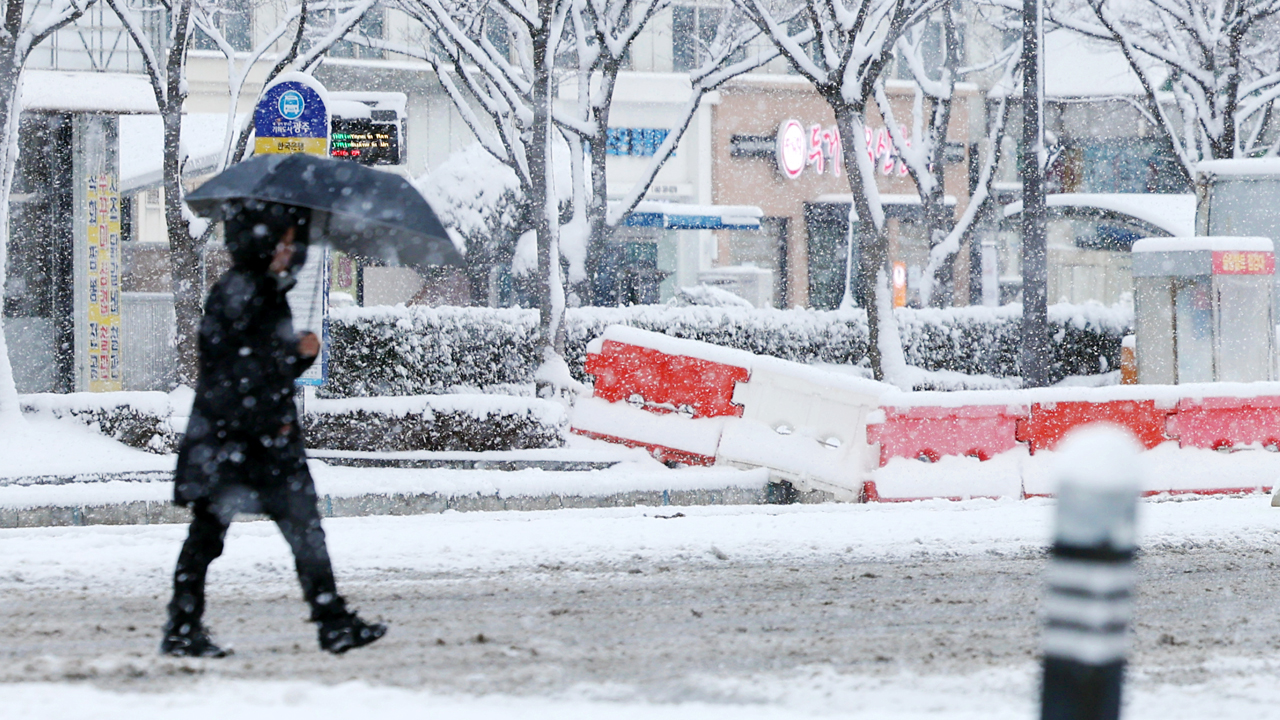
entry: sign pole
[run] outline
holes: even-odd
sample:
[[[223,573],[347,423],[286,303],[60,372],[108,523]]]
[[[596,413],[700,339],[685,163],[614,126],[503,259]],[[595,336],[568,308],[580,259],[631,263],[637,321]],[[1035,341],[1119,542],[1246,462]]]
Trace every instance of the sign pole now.
[[[302,153],[328,157],[330,148],[331,120],[327,92],[323,85],[309,75],[294,72],[281,75],[264,89],[254,110],[255,154],[289,154]],[[321,339],[320,357],[297,382],[304,390],[299,395],[299,417],[305,417],[305,398],[327,379],[330,343],[328,317],[329,251],[311,253],[299,274],[297,284],[287,296],[297,329],[316,333]]]

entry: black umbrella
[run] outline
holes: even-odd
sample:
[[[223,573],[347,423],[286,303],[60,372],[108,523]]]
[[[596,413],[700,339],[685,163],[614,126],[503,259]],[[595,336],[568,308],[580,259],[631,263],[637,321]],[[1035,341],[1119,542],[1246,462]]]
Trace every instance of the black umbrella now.
[[[186,197],[187,204],[198,214],[219,221],[228,201],[249,199],[306,207],[313,211],[311,239],[327,243],[339,251],[392,264],[422,267],[465,264],[461,255],[449,239],[442,224],[422,195],[404,178],[350,162],[303,154],[257,156],[226,169]]]

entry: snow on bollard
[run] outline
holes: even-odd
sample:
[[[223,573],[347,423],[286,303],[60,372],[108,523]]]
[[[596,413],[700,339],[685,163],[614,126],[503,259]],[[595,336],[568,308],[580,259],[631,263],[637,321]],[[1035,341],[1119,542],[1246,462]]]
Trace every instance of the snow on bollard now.
[[[1136,502],[1140,486],[1139,447],[1130,433],[1113,426],[1093,426],[1073,432],[1059,452],[1057,471],[1059,486],[1055,537],[1047,573],[1046,622],[1043,638],[1042,720],[1114,720],[1119,717],[1123,676],[1128,643],[1127,626],[1132,613],[1132,596],[1135,580],[1133,558],[1136,547]]]

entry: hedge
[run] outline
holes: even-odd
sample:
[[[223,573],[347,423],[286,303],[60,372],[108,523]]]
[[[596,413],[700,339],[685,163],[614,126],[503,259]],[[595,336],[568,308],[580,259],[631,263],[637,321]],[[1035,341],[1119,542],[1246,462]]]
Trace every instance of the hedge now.
[[[464,387],[503,393],[532,382],[538,359],[536,351],[537,312],[532,310],[447,307],[401,306],[335,309],[331,317],[330,380],[320,392],[325,397],[440,394]],[[861,310],[840,311],[786,310],[703,307],[638,306],[626,308],[578,308],[566,312],[566,360],[578,379],[587,380],[582,368],[587,344],[611,324],[622,324],[800,362],[846,365],[863,365],[867,347],[866,316]],[[1017,375],[1021,308],[1014,305],[997,308],[974,307],[895,311],[907,361],[920,369],[1009,378]],[[1120,343],[1132,324],[1132,313],[1116,307],[1088,304],[1050,307],[1053,355],[1051,377],[1104,374],[1119,367]]]
[[[315,400],[307,404],[304,422],[308,447],[338,450],[367,451],[502,451],[520,449],[561,447],[564,443],[569,423],[563,406],[553,402],[524,397],[473,395],[437,395],[413,397],[358,398],[346,400]]]

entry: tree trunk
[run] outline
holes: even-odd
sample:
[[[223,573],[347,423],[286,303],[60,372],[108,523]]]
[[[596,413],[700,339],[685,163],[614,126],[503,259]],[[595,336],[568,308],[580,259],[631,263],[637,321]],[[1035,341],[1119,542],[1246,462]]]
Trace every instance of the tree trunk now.
[[[0,95],[0,131],[3,135],[0,139],[0,168],[0,419],[8,417],[21,417],[17,391],[3,329],[4,288],[7,275],[7,251],[9,236],[9,200],[18,157],[17,136],[17,126],[19,119],[18,95],[21,67],[14,54],[11,38],[6,38],[0,45]]]
[[[868,193],[875,190],[874,169],[865,155],[865,147],[863,141],[865,124],[861,113],[850,106],[828,100],[836,112],[836,120],[842,140],[842,151],[844,168],[851,190],[853,206],[859,219],[857,237],[860,250],[860,261],[856,269],[857,286],[867,312],[868,330],[868,358],[875,378],[880,381],[885,378],[880,342],[882,325],[894,320],[880,317],[875,300],[879,271],[887,269],[887,238],[880,209],[873,206]],[[853,282],[853,278],[846,278],[846,284]]]
[[[552,81],[550,61],[546,54],[553,40],[550,36],[552,17],[555,4],[554,0],[542,0],[539,4],[540,29],[532,37],[533,80],[532,87],[532,139],[528,147],[528,162],[531,188],[530,201],[534,211],[534,227],[537,243],[537,276],[535,280],[539,313],[539,342],[543,363],[563,354],[563,330],[561,320],[563,305],[557,306],[553,284],[559,282],[558,253],[553,252],[558,221],[558,206],[551,177],[552,155],[552,132],[551,119]],[[541,375],[537,381],[537,393],[541,397],[554,391],[553,383]]]
[[[617,66],[613,64],[605,67],[602,82],[602,97],[606,98],[602,106],[594,109],[594,118],[598,134],[588,141],[592,195],[589,200],[588,211],[589,234],[587,253],[587,270],[591,304],[617,304],[616,281],[612,289],[606,292],[600,286],[602,265],[605,261],[612,232],[607,222],[608,210],[607,179],[607,131],[611,111],[612,87],[616,78]]]
[[[175,44],[167,52],[165,74],[166,97],[160,108],[163,127],[163,156],[162,167],[165,223],[169,242],[171,279],[174,299],[176,322],[175,346],[177,357],[178,383],[194,387],[198,373],[198,335],[204,289],[201,277],[203,240],[192,236],[190,226],[183,213],[184,195],[180,165],[181,115],[186,95],[183,80],[187,32],[190,21],[191,0],[185,0],[177,6]]]

